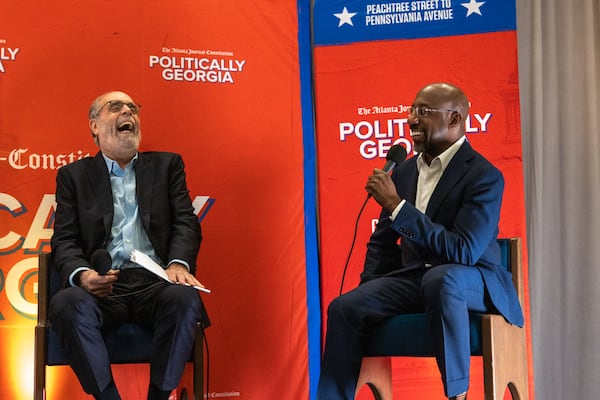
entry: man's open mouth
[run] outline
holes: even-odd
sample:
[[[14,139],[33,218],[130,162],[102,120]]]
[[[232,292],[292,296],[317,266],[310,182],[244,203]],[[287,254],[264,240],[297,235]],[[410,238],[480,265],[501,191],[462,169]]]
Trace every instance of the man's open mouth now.
[[[128,131],[132,131],[134,126],[131,122],[125,122],[121,124],[117,128],[119,132]]]

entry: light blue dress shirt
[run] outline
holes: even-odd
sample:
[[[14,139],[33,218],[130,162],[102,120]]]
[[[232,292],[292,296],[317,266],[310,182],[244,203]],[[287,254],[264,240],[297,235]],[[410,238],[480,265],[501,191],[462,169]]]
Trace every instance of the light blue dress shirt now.
[[[115,161],[103,155],[110,177],[114,212],[107,249],[112,259],[112,269],[121,269],[140,266],[130,261],[131,252],[135,249],[149,256],[158,264],[162,264],[155,251],[143,226],[139,213],[136,191],[136,183],[135,168],[138,158],[138,154],[123,168]],[[73,279],[77,273],[90,268],[80,267],[73,272],[69,278],[70,286],[75,286]],[[185,261],[178,259],[172,259],[169,264],[176,262],[183,265],[189,270],[189,266]]]
[[[114,214],[107,248],[112,258],[112,269],[119,269],[137,266],[129,261],[132,250],[136,249],[149,256],[156,262],[160,262],[156,256],[155,251],[142,225],[136,193],[136,186],[135,167],[138,157],[137,155],[122,169],[116,161],[110,159],[103,155],[106,162],[110,177],[112,192]]]

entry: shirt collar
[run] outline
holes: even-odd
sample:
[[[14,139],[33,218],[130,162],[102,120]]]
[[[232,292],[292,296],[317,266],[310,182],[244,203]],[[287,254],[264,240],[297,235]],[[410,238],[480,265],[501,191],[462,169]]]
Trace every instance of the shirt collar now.
[[[438,162],[441,164],[442,171],[444,171],[454,156],[458,151],[461,146],[466,140],[466,136],[464,135],[457,140],[442,153],[434,158],[431,163]],[[420,153],[417,159],[417,167],[419,171],[423,165],[427,165],[423,159],[423,155],[424,154]]]
[[[116,171],[123,170],[120,166],[116,161],[109,158],[103,153],[101,153],[105,161],[109,174],[114,172]],[[132,168],[136,165],[138,157],[138,153],[136,153],[136,154],[130,162],[126,165],[125,169],[126,169],[131,166]]]

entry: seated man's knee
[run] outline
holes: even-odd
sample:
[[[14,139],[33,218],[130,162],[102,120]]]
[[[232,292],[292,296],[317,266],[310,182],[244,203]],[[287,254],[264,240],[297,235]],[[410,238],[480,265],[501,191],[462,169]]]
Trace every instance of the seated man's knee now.
[[[354,314],[355,315],[356,311],[359,306],[357,296],[357,295],[354,291],[345,294],[341,296],[334,298],[331,302],[328,307],[328,319],[333,320],[337,319],[350,320]]]
[[[52,309],[58,309],[62,310],[69,309],[75,309],[91,307],[95,307],[95,300],[88,292],[81,288],[77,287],[69,287],[61,290],[53,296],[50,304]]]
[[[165,305],[175,312],[180,313],[191,313],[197,315],[199,319],[202,307],[202,304],[197,290],[191,287],[180,285],[169,285],[163,293],[161,297]]]
[[[441,266],[435,267],[428,271],[423,277],[421,285],[421,292],[426,304],[428,304],[444,302],[447,297],[456,295],[461,290],[455,276],[455,270],[450,266],[443,265]]]
[[[59,291],[52,298],[49,309],[49,316],[50,320],[60,320],[64,322],[71,320],[76,321],[80,317],[88,318],[92,315],[97,315],[100,317],[95,298],[82,288],[76,287],[70,287]]]

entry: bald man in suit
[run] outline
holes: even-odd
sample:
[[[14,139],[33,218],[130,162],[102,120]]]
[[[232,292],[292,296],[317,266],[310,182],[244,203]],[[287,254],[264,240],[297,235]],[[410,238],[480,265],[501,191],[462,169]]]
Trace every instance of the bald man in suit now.
[[[408,121],[415,150],[419,154],[407,160],[394,169],[391,176],[378,169],[368,178],[366,189],[382,208],[378,224],[369,241],[360,286],[333,300],[329,306],[326,339],[317,396],[319,400],[354,399],[365,343],[373,327],[395,314],[425,312],[446,396],[453,400],[465,400],[468,392],[470,359],[468,311],[493,312],[503,315],[509,323],[523,326],[523,316],[510,274],[501,266],[500,249],[497,243],[498,227],[504,182],[501,172],[470,146],[465,135],[465,121],[468,115],[469,103],[464,93],[458,87],[445,83],[434,83],[426,86],[418,92],[409,113]]]
[[[96,156],[83,159],[58,169],[56,195],[57,207],[51,244],[54,264],[62,276],[64,288],[53,297],[50,306],[51,325],[57,332],[66,355],[84,390],[98,399],[107,400],[121,399],[112,376],[102,331],[125,322],[136,322],[153,331],[153,342],[148,400],[167,399],[179,382],[193,346],[197,321],[208,327],[209,321],[198,293],[192,286],[204,287],[195,277],[196,261],[201,239],[200,226],[194,213],[186,182],[183,161],[178,154],[163,152],[138,152],[141,136],[140,107],[127,93],[113,90],[96,98],[89,109],[89,126],[93,139],[100,149]],[[163,267],[172,285],[129,260],[132,249],[142,251]],[[111,254],[112,264],[109,273],[100,274],[91,267],[91,255],[98,249],[105,249]]]

